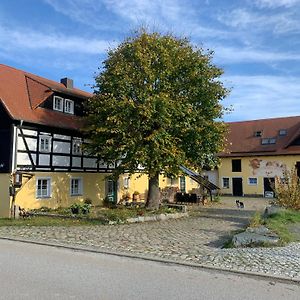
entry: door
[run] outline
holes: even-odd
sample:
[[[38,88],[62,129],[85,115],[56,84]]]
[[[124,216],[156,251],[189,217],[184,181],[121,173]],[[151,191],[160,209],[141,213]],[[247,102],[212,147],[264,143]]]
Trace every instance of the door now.
[[[274,192],[272,186],[274,186],[275,182],[275,178],[264,178],[264,196],[267,197],[274,197]]]
[[[109,179],[107,181],[107,191],[106,196],[111,203],[116,203],[117,201],[117,182],[115,180]]]
[[[243,196],[243,182],[242,178],[232,178],[232,184],[233,192],[233,196]]]
[[[180,192],[182,193],[186,193],[186,183],[185,176],[180,176]]]

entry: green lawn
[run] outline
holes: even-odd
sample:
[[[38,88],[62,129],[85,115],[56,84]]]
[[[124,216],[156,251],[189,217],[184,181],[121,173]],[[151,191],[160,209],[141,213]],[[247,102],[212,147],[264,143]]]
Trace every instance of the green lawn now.
[[[264,220],[265,225],[271,230],[275,232],[279,235],[281,240],[283,244],[295,241],[300,241],[300,212],[298,211],[294,211],[288,210],[270,216]],[[293,230],[290,229],[293,228]]]
[[[90,213],[91,214],[85,215],[81,214],[75,215],[71,218],[66,217],[71,216],[70,210],[64,209],[49,210],[49,208],[46,212],[44,208],[42,211],[35,210],[35,212],[47,213],[65,215],[67,216],[65,217],[33,216],[25,218],[14,219],[0,218],[0,226],[77,226],[92,225],[107,224],[110,222],[121,223],[125,222],[126,219],[139,216],[147,216],[156,214],[169,213],[174,213],[179,211],[173,208],[162,207],[158,210],[148,210],[144,208],[131,208],[121,207],[119,208],[110,208],[112,209],[105,208],[93,208]]]

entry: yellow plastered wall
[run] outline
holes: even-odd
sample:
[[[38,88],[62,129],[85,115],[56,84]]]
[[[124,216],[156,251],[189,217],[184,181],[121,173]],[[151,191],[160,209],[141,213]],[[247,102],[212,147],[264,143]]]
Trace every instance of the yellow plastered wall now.
[[[87,198],[91,199],[94,205],[100,205],[105,197],[105,180],[106,174],[88,173],[60,173],[56,172],[48,173],[45,172],[41,173],[36,173],[32,178],[27,181],[27,179],[23,179],[23,185],[16,197],[16,204],[27,209],[39,208],[45,206],[50,208],[65,207],[69,206],[75,202],[83,201]],[[51,197],[47,198],[36,198],[36,186],[37,178],[51,178]],[[70,178],[82,178],[83,188],[83,192],[81,196],[70,196]]]
[[[10,178],[10,174],[0,174],[0,217],[9,217],[10,213],[10,197],[9,192]]]
[[[260,156],[224,158],[221,159],[221,163],[219,167],[219,187],[221,188],[220,192],[223,194],[232,194],[232,178],[243,178],[243,193],[246,195],[264,195],[264,177],[275,177],[276,174],[280,174],[280,171],[285,169],[289,171],[295,167],[297,161],[300,161],[300,155],[286,155],[284,156]],[[241,159],[241,172],[232,172],[232,159]],[[223,188],[222,183],[224,177],[229,177],[230,184],[229,188]],[[257,185],[249,185],[248,181],[249,177],[257,177]]]
[[[124,194],[129,193],[131,197],[135,191],[139,192],[140,194],[144,194],[145,197],[147,197],[148,189],[148,177],[146,174],[138,173],[130,176],[128,188],[124,188],[124,184],[129,176],[128,174],[123,174],[125,175],[120,176],[119,183],[118,196],[119,200]],[[164,175],[160,175],[159,178],[159,185],[161,189],[162,189],[168,186],[178,187],[179,189],[179,178],[174,179],[173,178],[172,183],[170,178],[165,177]],[[193,187],[194,188],[198,188],[199,187],[198,183],[186,176],[185,178],[186,184],[186,192],[192,192]]]

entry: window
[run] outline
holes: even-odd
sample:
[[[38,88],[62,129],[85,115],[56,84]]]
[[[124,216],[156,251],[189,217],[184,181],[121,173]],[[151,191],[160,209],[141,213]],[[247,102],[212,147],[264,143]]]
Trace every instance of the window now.
[[[53,107],[53,109],[59,111],[63,111],[63,98],[56,96],[54,96]]]
[[[67,99],[65,99],[65,105],[64,112],[71,114],[74,114],[74,101]]]
[[[232,172],[241,172],[241,159],[233,159],[232,162]]]
[[[124,177],[123,181],[124,189],[128,189],[129,188],[130,178],[128,177]]]
[[[276,138],[263,138],[261,142],[262,145],[275,144],[276,144]]]
[[[280,130],[279,131],[279,136],[283,136],[287,135],[287,130],[286,129],[282,129]]]
[[[51,195],[51,179],[49,178],[37,178],[36,185],[36,198],[49,198]]]
[[[262,131],[255,131],[254,134],[255,137],[261,137],[262,135]]]
[[[40,136],[39,139],[39,150],[42,152],[50,152],[51,150],[51,137],[49,136]]]
[[[222,187],[228,189],[230,186],[229,182],[229,178],[227,177],[223,177],[222,180]]]
[[[72,143],[72,153],[75,154],[81,154],[81,144],[82,144],[80,139],[74,139]]]
[[[70,194],[71,196],[75,196],[82,195],[82,178],[71,178],[70,187]]]
[[[170,184],[171,186],[178,185],[178,178],[174,177],[173,178],[169,178]]]
[[[253,177],[249,177],[251,178],[248,178],[248,185],[257,185],[257,178]]]

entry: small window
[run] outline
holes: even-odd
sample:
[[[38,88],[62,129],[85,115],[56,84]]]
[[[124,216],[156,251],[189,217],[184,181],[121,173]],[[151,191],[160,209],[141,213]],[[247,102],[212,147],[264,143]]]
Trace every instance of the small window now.
[[[129,187],[130,182],[130,178],[128,177],[124,177],[123,180],[124,189],[128,189]]]
[[[280,130],[279,131],[279,136],[286,136],[287,134],[287,130],[286,129],[282,129]]]
[[[74,101],[67,99],[65,99],[65,107],[64,109],[65,113],[74,114]]]
[[[169,178],[169,181],[171,186],[178,185],[178,178],[174,177],[173,178]]]
[[[232,172],[241,172],[241,159],[233,159],[232,162]]]
[[[77,196],[82,195],[82,178],[71,178],[70,187],[70,195],[73,196]]]
[[[39,150],[42,152],[50,152],[51,150],[51,137],[49,136],[40,136],[39,139]]]
[[[228,189],[230,186],[229,182],[229,178],[227,177],[223,177],[222,180],[222,187],[226,189]]]
[[[74,139],[72,143],[72,154],[76,154],[78,155],[82,153],[81,146],[82,144],[80,139]]]
[[[261,142],[262,145],[276,144],[276,138],[263,138]]]
[[[36,182],[36,198],[49,198],[51,195],[51,179],[49,178],[38,178]]]
[[[248,178],[248,185],[257,185],[257,178],[253,177],[249,177],[251,178]]]
[[[59,111],[63,111],[63,98],[56,96],[54,96],[53,107],[53,109]]]
[[[261,137],[262,135],[262,131],[255,131],[254,134],[255,137]]]

